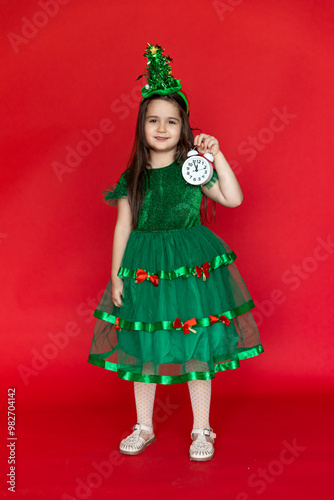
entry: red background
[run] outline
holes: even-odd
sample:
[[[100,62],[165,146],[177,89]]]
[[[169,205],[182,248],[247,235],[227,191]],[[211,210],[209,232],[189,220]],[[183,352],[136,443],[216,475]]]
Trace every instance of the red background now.
[[[327,469],[326,425],[333,382],[332,353],[333,341],[333,155],[333,2],[309,0],[281,1],[148,1],[38,1],[2,2],[1,77],[1,142],[2,146],[0,250],[1,256],[2,354],[1,358],[2,400],[6,403],[8,387],[16,387],[18,447],[17,498],[66,498],[65,493],[76,496],[77,478],[85,479],[92,470],[92,461],[117,448],[122,434],[136,422],[132,383],[117,379],[116,374],[87,364],[95,318],[91,315],[110,277],[113,232],[117,211],[103,203],[101,190],[118,180],[126,165],[131,149],[142,81],[135,81],[145,68],[144,52],[147,42],[160,44],[173,59],[172,70],[190,99],[190,125],[216,137],[243,190],[244,202],[236,209],[217,206],[217,224],[209,225],[237,254],[236,262],[257,307],[252,311],[259,327],[264,354],[242,362],[239,369],[218,374],[212,382],[211,426],[223,442],[215,460],[197,468],[207,473],[204,480],[186,457],[192,418],[187,384],[170,387],[157,386],[157,398],[169,397],[179,408],[159,429],[161,438],[180,446],[179,452],[157,445],[124,463],[137,463],[140,484],[124,481],[132,465],[122,465],[86,498],[108,498],[109,492],[128,494],[132,485],[139,494],[157,493],[165,478],[155,475],[156,484],[143,476],[154,455],[159,471],[166,467],[177,468],[174,484],[182,498],[196,498],[196,491],[224,493],[226,499],[258,498],[279,498],[288,490],[293,498],[313,498],[308,481],[318,466],[322,474]],[[265,466],[277,458],[282,441],[295,439],[307,449],[259,494],[246,483],[253,467]],[[100,143],[83,150],[84,132],[108,124]],[[66,155],[72,150],[79,151],[75,166]],[[2,428],[6,429],[7,415],[3,401]],[[321,430],[316,440],[310,434],[319,423]],[[328,491],[321,477],[322,496]],[[56,337],[66,344],[56,347]],[[47,449],[36,444],[49,442]],[[274,118],[285,113],[288,119]],[[40,476],[35,470],[46,467]],[[184,439],[184,454],[179,453]]]

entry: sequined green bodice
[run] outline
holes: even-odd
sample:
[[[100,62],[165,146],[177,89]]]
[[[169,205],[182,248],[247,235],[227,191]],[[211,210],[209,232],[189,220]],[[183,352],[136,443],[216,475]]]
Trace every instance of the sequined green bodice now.
[[[146,193],[143,203],[138,215],[138,222],[137,231],[164,231],[185,229],[201,224],[200,219],[200,207],[203,194],[200,186],[192,185],[186,182],[182,175],[181,166],[175,161],[168,166],[149,170],[149,187]],[[115,188],[106,195],[103,199],[109,204],[116,205],[116,200],[127,195],[127,190],[125,178],[123,172]],[[215,170],[213,176],[205,187],[211,187],[218,177]]]

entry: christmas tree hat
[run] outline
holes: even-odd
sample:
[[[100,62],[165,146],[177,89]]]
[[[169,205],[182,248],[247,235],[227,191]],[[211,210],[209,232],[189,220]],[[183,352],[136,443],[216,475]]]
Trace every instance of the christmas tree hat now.
[[[147,77],[147,84],[141,89],[141,93],[144,99],[154,94],[167,95],[177,92],[184,100],[187,108],[187,114],[189,114],[189,109],[188,102],[184,94],[180,91],[181,87],[180,80],[175,79],[171,74],[172,73],[171,68],[169,63],[173,60],[168,56],[163,55],[164,50],[158,45],[152,45],[148,43],[143,55],[147,58],[146,71],[136,79],[138,80],[143,77]]]

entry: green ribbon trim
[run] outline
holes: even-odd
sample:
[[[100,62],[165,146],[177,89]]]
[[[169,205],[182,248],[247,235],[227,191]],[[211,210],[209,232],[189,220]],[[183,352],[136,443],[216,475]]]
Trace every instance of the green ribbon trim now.
[[[151,383],[155,383],[168,385],[182,383],[193,380],[207,380],[215,378],[215,374],[222,371],[233,369],[240,367],[240,360],[247,359],[258,355],[264,352],[263,346],[260,344],[250,348],[236,348],[236,354],[230,357],[231,361],[223,363],[219,361],[225,361],[219,356],[213,356],[213,363],[218,362],[214,367],[213,371],[207,372],[191,372],[177,376],[163,376],[147,374],[136,373],[132,371],[119,370],[117,364],[106,361],[100,358],[101,355],[89,355],[87,362],[93,365],[101,367],[111,371],[117,372],[117,377],[124,380]],[[105,352],[104,357],[109,354]]]
[[[195,267],[183,266],[170,272],[162,270],[155,272],[144,270],[150,275],[157,275],[161,279],[166,279],[170,280],[175,279],[179,277],[188,278],[193,275],[197,273]],[[215,257],[211,260],[209,270],[213,270],[223,265],[227,266],[233,262],[237,257],[236,253],[232,251]],[[135,270],[124,267],[121,267],[118,272],[117,276],[123,279],[126,278],[130,278],[132,279],[136,277],[136,273],[139,268]],[[150,279],[148,275],[147,280]]]
[[[164,320],[154,323],[147,323],[139,321],[132,322],[119,318],[118,326],[127,330],[140,330],[148,332],[153,332],[157,330],[182,330],[182,327],[177,328],[173,328],[173,321]],[[246,312],[255,307],[255,305],[252,299],[251,299],[240,306],[239,306],[231,310],[215,314],[215,316],[219,317],[223,315],[230,319],[231,319]],[[92,315],[99,319],[115,324],[117,316],[115,316],[99,309],[95,309]],[[211,326],[211,322],[209,317],[204,317],[196,320],[197,323],[191,328],[195,328],[196,326],[203,327]]]

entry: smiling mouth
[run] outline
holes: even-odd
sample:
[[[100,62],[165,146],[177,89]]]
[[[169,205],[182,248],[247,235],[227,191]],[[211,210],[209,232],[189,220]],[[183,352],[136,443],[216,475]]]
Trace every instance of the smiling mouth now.
[[[161,140],[165,140],[169,138],[167,137],[166,137],[157,136],[154,138]]]

